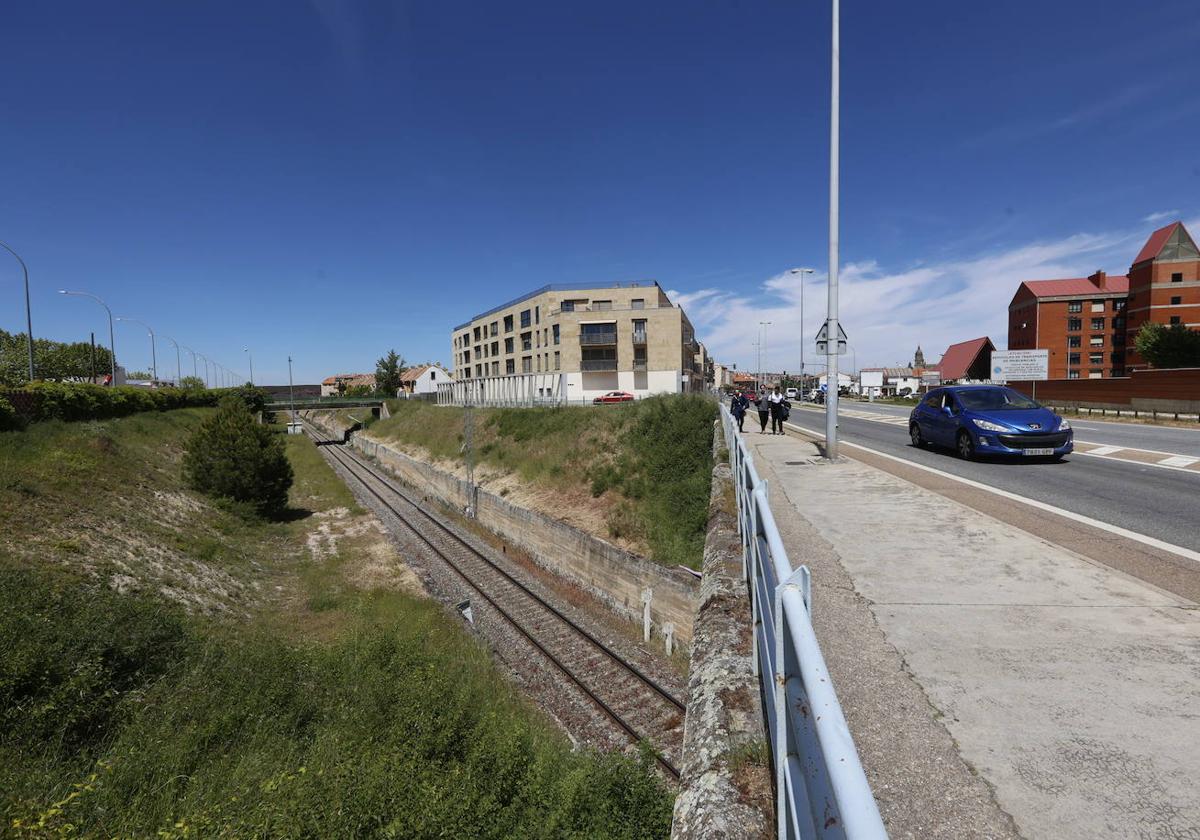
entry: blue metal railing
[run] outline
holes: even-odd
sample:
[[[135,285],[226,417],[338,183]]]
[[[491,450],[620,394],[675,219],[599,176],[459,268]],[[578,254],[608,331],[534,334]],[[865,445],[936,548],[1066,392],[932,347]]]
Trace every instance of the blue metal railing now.
[[[887,835],[830,678],[811,621],[811,582],[807,566],[791,567],[769,505],[767,483],[759,478],[752,458],[726,406],[721,405],[721,419],[734,480],[745,575],[751,596],[753,629],[752,654],[755,672],[760,678],[775,773],[778,837],[782,840],[807,840],[811,838],[845,838],[849,840],[886,840]]]

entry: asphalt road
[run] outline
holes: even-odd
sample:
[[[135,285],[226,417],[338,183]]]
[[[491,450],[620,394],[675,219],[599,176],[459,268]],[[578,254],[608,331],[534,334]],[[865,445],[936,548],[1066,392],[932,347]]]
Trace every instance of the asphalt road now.
[[[1200,423],[1194,428],[1189,428],[1130,423],[1108,422],[1086,418],[1068,417],[1078,439],[1096,443],[1196,457],[1200,457]],[[907,417],[912,407],[875,403],[844,401],[840,404],[847,408],[869,412]]]
[[[843,439],[908,461],[972,480],[1195,551],[1200,551],[1200,474],[1145,465],[1081,456],[1068,456],[1059,464],[1011,460],[965,462],[948,450],[914,448],[909,441],[907,427],[843,416],[838,424]],[[792,411],[788,422],[823,434],[825,413],[798,408]],[[850,407],[872,410],[886,407],[855,404]],[[1177,446],[1163,451],[1190,454]],[[1096,441],[1120,445],[1114,437]],[[892,413],[905,413],[902,407],[890,406]],[[1144,443],[1141,448],[1160,448]],[[1100,425],[1083,421],[1082,426]]]

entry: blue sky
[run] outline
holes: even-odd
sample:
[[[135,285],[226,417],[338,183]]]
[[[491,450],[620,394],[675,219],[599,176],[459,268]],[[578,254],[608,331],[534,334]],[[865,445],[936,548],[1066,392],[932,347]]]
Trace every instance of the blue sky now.
[[[655,279],[679,297],[717,358],[753,368],[758,320],[773,320],[766,342],[769,367],[795,369],[799,351],[796,289],[782,273],[796,264],[818,268],[805,301],[809,335],[822,319],[828,148],[828,2],[625,3],[148,2],[19,4],[7,11],[0,63],[0,233],[31,267],[35,334],[65,340],[105,334],[102,309],[54,290],[80,287],[243,374],[250,345],[258,381],[286,382],[286,355],[295,357],[297,381],[313,381],[337,371],[366,370],[391,346],[413,362],[449,359],[449,328],[480,310],[546,283]],[[1175,217],[1200,227],[1200,18],[1191,2],[846,2],[843,8],[843,317],[860,365],[899,363],[920,343],[932,360],[952,341],[989,333],[1003,347],[1006,306],[1019,280],[1124,270],[1150,229]],[[0,254],[0,327],[16,332],[25,324],[19,270]],[[117,354],[131,368],[150,362],[145,334],[118,323]],[[160,372],[173,372],[173,353],[162,343]]]

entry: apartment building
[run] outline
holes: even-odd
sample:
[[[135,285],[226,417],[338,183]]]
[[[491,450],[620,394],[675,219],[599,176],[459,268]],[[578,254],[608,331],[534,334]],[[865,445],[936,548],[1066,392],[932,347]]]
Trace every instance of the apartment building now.
[[[548,285],[480,314],[453,329],[451,348],[456,382],[536,374],[559,374],[564,398],[570,401],[588,400],[613,390],[625,390],[636,396],[704,390],[704,361],[690,321],[655,282],[629,282],[612,284]]]
[[[1126,376],[1130,370],[1148,367],[1132,347],[1137,332],[1145,323],[1184,324],[1194,329],[1200,328],[1200,252],[1181,222],[1175,222],[1154,232],[1136,257],[1127,275],[1109,275],[1100,270],[1086,278],[1026,281],[1020,285],[1009,306],[1008,349],[1047,349],[1049,353],[1048,379],[1110,378]]]

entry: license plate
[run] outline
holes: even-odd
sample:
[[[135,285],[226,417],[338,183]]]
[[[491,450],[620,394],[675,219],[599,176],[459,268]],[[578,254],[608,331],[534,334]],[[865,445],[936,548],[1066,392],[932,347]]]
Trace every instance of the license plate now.
[[[1023,450],[1023,455],[1028,456],[1046,456],[1054,454],[1054,448],[1034,448],[1032,449],[1027,449]]]

